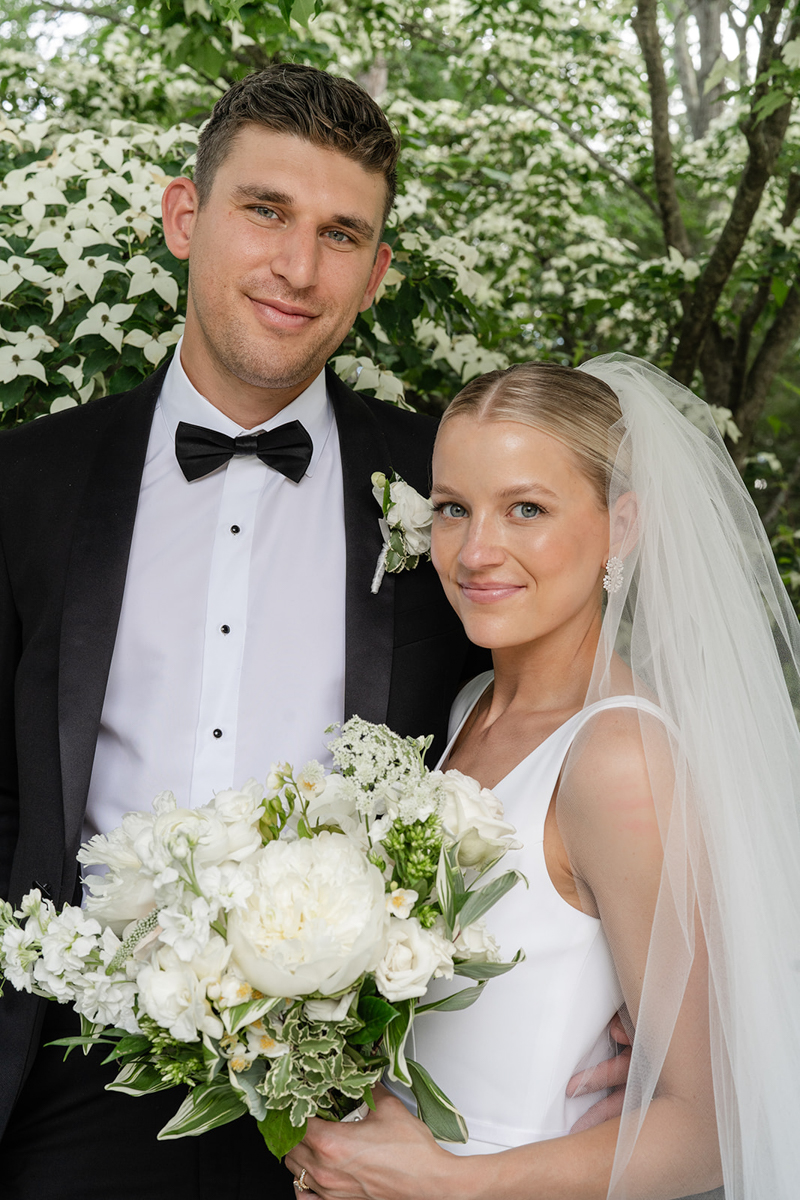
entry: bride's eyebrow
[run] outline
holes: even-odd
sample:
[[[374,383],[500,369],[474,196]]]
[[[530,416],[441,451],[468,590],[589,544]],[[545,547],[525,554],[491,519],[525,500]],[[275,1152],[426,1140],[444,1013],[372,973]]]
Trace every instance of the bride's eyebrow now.
[[[504,499],[519,498],[527,493],[534,492],[538,495],[542,495],[554,500],[559,500],[558,495],[546,486],[534,480],[527,480],[527,481],[505,487],[497,492],[499,498]]]

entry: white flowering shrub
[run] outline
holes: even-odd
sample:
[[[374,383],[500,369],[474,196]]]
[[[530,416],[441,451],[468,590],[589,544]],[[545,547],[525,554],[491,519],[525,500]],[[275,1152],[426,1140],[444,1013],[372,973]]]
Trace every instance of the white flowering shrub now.
[[[151,373],[177,342],[182,330],[188,266],[172,256],[164,244],[160,216],[162,191],[171,178],[191,168],[198,132],[185,122],[165,130],[131,121],[111,120],[107,132],[90,129],[62,133],[54,121],[30,123],[0,115],[0,422],[8,424],[83,403],[107,393],[130,389]],[[376,306],[362,317],[333,365],[353,387],[403,405],[406,388],[417,395],[424,390],[445,400],[488,363],[502,365],[506,359],[479,350],[472,329],[479,305],[491,300],[490,290],[476,269],[472,249],[455,238],[439,239],[397,225],[387,233],[397,254]]]

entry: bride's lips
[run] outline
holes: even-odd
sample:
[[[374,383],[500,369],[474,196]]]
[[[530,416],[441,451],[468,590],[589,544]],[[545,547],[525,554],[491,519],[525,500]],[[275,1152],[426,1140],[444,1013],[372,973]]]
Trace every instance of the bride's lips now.
[[[475,604],[492,604],[508,598],[524,590],[523,585],[516,585],[501,581],[494,581],[490,580],[478,582],[459,582],[458,585],[463,596]]]
[[[277,299],[268,298],[260,299],[248,297],[260,320],[272,328],[289,331],[301,330],[309,325],[319,314]]]

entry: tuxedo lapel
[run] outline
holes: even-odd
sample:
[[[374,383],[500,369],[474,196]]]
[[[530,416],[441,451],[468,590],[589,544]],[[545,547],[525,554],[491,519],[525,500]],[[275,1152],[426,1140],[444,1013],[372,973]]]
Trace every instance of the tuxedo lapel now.
[[[78,513],[66,580],[60,643],[58,714],[66,846],[69,855],[76,851],[79,842],[106,686],[117,631],[140,486],[154,409],[166,369],[166,365],[120,401],[97,443],[96,454]]]
[[[388,444],[375,418],[365,403],[328,368],[327,389],[334,409],[340,445],[343,475],[346,543],[346,635],[345,718],[355,715],[377,723],[384,723],[387,716],[393,652],[395,580],[393,575],[385,575],[377,595],[372,594],[370,588],[383,541],[379,526],[380,509],[372,493],[371,475],[378,470],[390,475],[392,466]]]

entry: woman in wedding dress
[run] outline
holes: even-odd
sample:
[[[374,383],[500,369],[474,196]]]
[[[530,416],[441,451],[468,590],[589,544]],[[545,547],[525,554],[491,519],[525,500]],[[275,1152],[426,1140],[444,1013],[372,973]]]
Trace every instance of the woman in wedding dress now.
[[[434,454],[432,553],[443,585],[473,642],[492,649],[494,671],[468,684],[455,704],[446,763],[495,790],[523,845],[502,861],[528,877],[491,912],[490,925],[506,958],[524,948],[525,962],[491,984],[473,1008],[420,1019],[413,1053],[466,1117],[471,1141],[445,1150],[396,1098],[382,1090],[375,1113],[357,1126],[311,1121],[307,1137],[287,1158],[299,1191],[311,1189],[325,1200],[411,1200],[506,1197],[513,1200],[670,1200],[725,1186],[725,1200],[794,1200],[800,1174],[800,827],[800,732],[800,628],[777,573],[764,530],[704,404],[654,367],[616,354],[572,369],[529,363],[472,381],[445,413]],[[635,1036],[623,1116],[570,1135],[573,1123],[598,1096],[566,1097],[569,1076],[608,1057],[607,1024],[623,1003]]]

